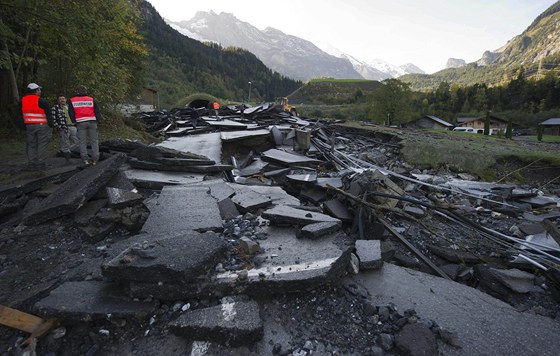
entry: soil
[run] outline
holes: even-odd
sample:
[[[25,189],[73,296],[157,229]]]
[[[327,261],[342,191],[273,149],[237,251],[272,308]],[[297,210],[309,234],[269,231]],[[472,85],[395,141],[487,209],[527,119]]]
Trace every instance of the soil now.
[[[5,214],[0,220],[0,304],[30,312],[34,303],[46,296],[48,292],[67,281],[102,280],[100,265],[116,256],[133,232],[122,229],[114,230],[108,238],[96,243],[90,243],[69,217],[35,227],[17,227],[22,211],[13,214]],[[388,307],[390,323],[382,330],[376,330],[378,324],[375,318],[385,306],[370,306],[360,291],[342,283],[300,296],[281,296],[269,302],[281,308],[280,322],[291,326],[293,343],[288,350],[285,345],[277,346],[278,354],[310,350],[313,345],[306,342],[312,339],[321,341],[324,352],[356,354],[373,353],[372,349],[376,344],[370,333],[378,335],[400,329],[396,321],[414,316],[415,311],[408,311],[402,315]],[[45,355],[106,354],[179,354],[185,342],[167,338],[163,345],[161,339],[169,334],[165,323],[176,315],[180,307],[187,304],[193,309],[216,304],[218,300],[195,300],[172,303],[161,303],[153,320],[142,323],[128,320],[105,320],[87,324],[65,325],[38,342],[37,353]],[[478,263],[505,267],[510,251],[492,241],[481,238],[478,231],[451,223],[437,214],[416,220],[406,219],[398,214],[391,213],[384,216],[414,245],[438,266],[451,264],[434,253],[430,246],[468,251],[480,258]],[[503,298],[521,311],[528,311],[560,321],[560,304],[553,298],[552,287],[546,275],[537,273],[540,290],[523,295],[510,295]],[[554,178],[560,176],[560,168],[539,163],[522,172],[524,189],[538,188],[547,193],[557,195],[560,190],[560,181]],[[479,224],[509,235],[512,226],[519,223],[518,219],[506,216],[464,211],[464,215]],[[34,179],[36,173],[23,171],[20,157],[0,161],[0,175],[5,183]],[[384,238],[396,250],[391,262],[434,274],[393,237],[385,232]],[[0,331],[0,355],[21,354],[18,346],[25,334],[1,326]],[[383,148],[390,153],[386,166],[403,167],[404,163],[399,161],[398,147],[392,137],[384,135],[369,141],[369,149]],[[474,264],[462,264],[464,275],[457,280],[476,288],[480,281],[471,269]],[[510,172],[527,165],[514,159],[505,159],[499,162],[498,170]],[[249,347],[235,351],[224,349],[219,351],[223,354],[255,354],[256,350]],[[426,201],[425,196],[438,194],[417,186],[412,194]],[[463,197],[447,194],[439,197],[439,201],[450,204],[459,202]],[[430,320],[428,316],[416,316],[431,328],[437,330],[437,321]],[[64,159],[59,157],[48,160],[52,167],[64,167]],[[483,202],[471,201],[471,208],[484,208]],[[347,231],[350,236],[357,236],[356,227],[348,226]],[[154,192],[144,190],[145,198],[151,198]],[[425,172],[440,175],[450,172]],[[36,196],[29,196],[29,201],[41,198]],[[367,150],[363,146],[355,150]]]

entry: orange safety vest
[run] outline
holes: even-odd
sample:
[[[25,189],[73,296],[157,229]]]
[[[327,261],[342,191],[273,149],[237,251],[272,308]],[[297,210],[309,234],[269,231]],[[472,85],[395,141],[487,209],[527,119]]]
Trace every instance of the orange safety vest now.
[[[87,121],[96,120],[94,109],[94,102],[92,97],[86,96],[77,96],[70,99],[71,102],[74,109],[75,115],[75,119],[77,123]]]
[[[39,100],[39,95],[30,94],[32,95],[27,95],[22,98],[22,112],[23,120],[25,125],[38,124],[48,124],[47,117],[44,109],[40,108],[38,104]]]
[[[214,102],[213,104],[213,108],[214,110],[218,110],[220,106],[218,102]]]

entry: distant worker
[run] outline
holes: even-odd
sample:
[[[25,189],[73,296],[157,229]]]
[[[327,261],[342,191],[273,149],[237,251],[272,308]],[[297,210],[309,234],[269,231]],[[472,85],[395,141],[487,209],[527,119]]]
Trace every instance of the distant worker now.
[[[197,127],[198,121],[200,117],[200,115],[197,110],[196,108],[191,108],[190,117],[193,128],[196,129]]]
[[[213,106],[214,114],[216,118],[219,118],[219,114],[218,111],[220,107],[219,103],[215,101],[214,103],[213,101]]]
[[[72,146],[78,144],[77,129],[70,117],[65,95],[58,95],[57,100],[57,104],[52,107],[52,112],[54,127],[58,130],[60,138],[60,150],[64,156],[68,164],[71,154],[70,150]]]
[[[53,121],[49,104],[46,99],[41,98],[42,87],[35,83],[30,83],[27,87],[28,94],[21,99],[21,109],[23,126],[26,131],[26,138],[28,165],[28,169],[33,170],[46,170],[46,163],[48,147],[51,140]]]
[[[98,130],[97,123],[101,121],[101,114],[98,105],[92,97],[87,95],[87,88],[80,84],[76,89],[76,96],[70,98],[70,102],[68,108],[69,114],[72,121],[76,126],[80,147],[80,155],[84,166],[96,164],[99,158],[99,153]],[[91,143],[91,147],[92,155],[90,160],[87,149],[87,143],[88,137]]]

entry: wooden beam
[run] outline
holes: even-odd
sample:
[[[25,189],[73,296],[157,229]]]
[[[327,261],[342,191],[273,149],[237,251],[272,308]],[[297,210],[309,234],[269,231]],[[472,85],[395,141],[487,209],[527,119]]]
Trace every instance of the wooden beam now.
[[[56,319],[45,320],[37,316],[20,311],[6,306],[0,305],[0,324],[9,327],[32,334],[24,342],[25,345],[29,344],[33,339],[42,337],[58,324]]]

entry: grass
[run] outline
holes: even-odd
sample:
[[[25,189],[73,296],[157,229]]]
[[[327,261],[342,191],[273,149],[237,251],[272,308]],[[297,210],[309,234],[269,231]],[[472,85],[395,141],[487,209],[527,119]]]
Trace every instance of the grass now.
[[[121,113],[108,112],[104,115],[104,119],[99,125],[99,140],[102,141],[117,139],[123,139],[138,140],[144,142],[149,142],[151,137],[139,130],[142,129],[138,123],[131,122],[127,122]],[[24,162],[27,160],[25,152],[25,136],[24,132],[10,132],[4,131],[0,133],[0,161],[4,163],[12,164]],[[59,149],[60,143],[58,132],[53,130],[53,134],[49,148],[49,156],[54,156]]]
[[[447,169],[453,172],[467,172],[488,181],[495,180],[500,174],[507,173],[496,170],[502,160],[511,160],[526,164],[539,160],[560,168],[560,145],[527,141],[510,140],[494,136],[438,130],[404,130],[379,126],[374,127],[362,126],[357,122],[347,122],[344,126],[358,127],[362,129],[379,131],[398,136],[401,140],[401,154],[408,163],[421,168]]]

